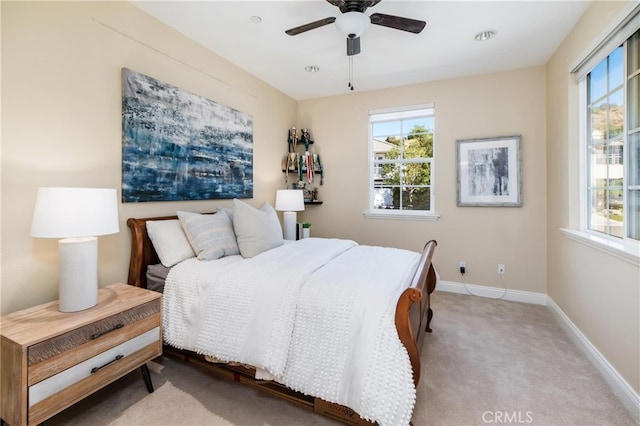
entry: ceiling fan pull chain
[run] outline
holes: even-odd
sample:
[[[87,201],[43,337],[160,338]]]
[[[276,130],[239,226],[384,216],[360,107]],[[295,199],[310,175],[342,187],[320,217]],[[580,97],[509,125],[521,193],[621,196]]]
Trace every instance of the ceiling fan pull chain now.
[[[352,92],[354,89],[353,82],[353,58],[351,55],[349,58],[349,84],[348,86]]]

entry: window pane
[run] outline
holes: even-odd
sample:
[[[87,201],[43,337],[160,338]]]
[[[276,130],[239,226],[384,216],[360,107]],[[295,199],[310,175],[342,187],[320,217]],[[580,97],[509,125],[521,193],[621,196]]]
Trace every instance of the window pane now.
[[[621,209],[612,208],[609,205],[610,191],[604,190],[593,191],[593,197],[591,201],[591,212],[589,220],[590,224],[590,229],[607,234],[618,237],[623,237],[623,226],[622,215],[623,213]]]
[[[376,186],[374,189],[374,209],[391,209],[396,208],[394,204],[394,199],[393,194],[398,192],[398,188],[390,186]]]
[[[591,72],[588,79],[589,85],[589,98],[593,101],[598,99],[605,95],[607,90],[607,81],[606,77],[607,65],[607,60],[605,59],[595,67]]]
[[[403,210],[430,210],[430,188],[421,187],[405,186],[402,194],[403,198]]]
[[[391,122],[380,122],[372,123],[372,136],[375,138],[380,138],[384,139],[390,135],[401,135],[401,121],[393,121]]]
[[[420,132],[431,132],[433,129],[433,117],[420,117],[422,118],[409,119],[403,121],[403,130],[405,134]]]
[[[640,125],[640,111],[639,107],[640,89],[640,75],[637,75],[628,81],[628,97],[627,101],[628,105],[627,107],[628,111],[628,129],[631,130],[637,129]]]
[[[606,161],[606,147],[603,143],[595,146],[591,147],[589,157],[590,161],[589,166],[590,173],[589,174],[589,187],[594,188],[602,185],[608,174],[608,171]]]
[[[623,48],[619,46],[609,57],[609,90],[613,90],[619,86],[623,85],[625,76],[623,67],[624,61],[623,52],[624,54]]]
[[[629,136],[628,141],[627,149],[628,153],[628,166],[629,170],[628,177],[628,186],[636,186],[640,185],[640,133],[636,133]]]
[[[402,152],[401,139],[398,137],[390,137],[385,140],[380,146],[382,150],[375,153],[378,155],[384,155],[385,160],[393,160],[401,158]]]
[[[433,134],[420,134],[418,135],[413,135],[408,137],[405,142],[404,157],[405,159],[426,158],[433,158]]]
[[[630,190],[628,194],[628,210],[627,214],[628,226],[628,237],[638,240],[640,240],[640,190]]]
[[[604,212],[606,205],[605,190],[596,190],[592,192],[592,196],[590,206],[589,228],[596,231],[603,232],[607,232],[606,224],[606,220]]]
[[[380,139],[375,139],[372,141],[373,147],[373,157],[375,160],[390,159],[398,159],[400,154],[399,139],[398,137],[394,137],[390,138]]]
[[[622,201],[618,190],[611,191],[599,189],[592,192],[591,207],[589,222],[589,228],[593,230],[605,233],[617,237],[623,237],[624,230],[623,223],[623,214]]]
[[[400,166],[397,164],[382,164],[381,167],[382,172],[381,175],[381,183],[385,185],[400,185]]]
[[[609,140],[622,140],[624,127],[624,112],[623,89],[621,88],[609,96],[609,134],[608,136]]]
[[[405,164],[403,171],[403,183],[406,185],[430,185],[431,169],[431,163],[412,163],[410,164]]]
[[[592,106],[590,112],[590,125],[592,144],[602,143],[607,137],[607,105],[605,100],[603,100],[598,103]]]

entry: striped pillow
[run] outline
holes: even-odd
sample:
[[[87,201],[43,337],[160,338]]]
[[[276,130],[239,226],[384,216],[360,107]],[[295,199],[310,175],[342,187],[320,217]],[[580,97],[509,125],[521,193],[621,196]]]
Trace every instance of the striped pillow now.
[[[214,214],[203,214],[179,211],[177,213],[186,235],[191,245],[199,260],[214,260],[225,256],[241,254],[240,253],[232,223],[228,215],[223,209]]]

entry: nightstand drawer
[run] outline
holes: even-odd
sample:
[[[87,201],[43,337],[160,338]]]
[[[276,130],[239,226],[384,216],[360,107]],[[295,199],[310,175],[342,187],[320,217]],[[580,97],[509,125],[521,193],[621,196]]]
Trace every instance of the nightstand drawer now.
[[[53,414],[57,413],[82,399],[94,391],[120,378],[134,369],[143,365],[157,356],[161,355],[160,342],[157,341],[128,356],[122,358],[97,371],[97,372],[69,386],[39,402],[28,407],[28,424],[40,424]]]
[[[160,338],[160,328],[157,327],[138,336],[78,364],[29,387],[29,408],[48,397],[55,394],[64,389],[99,372],[104,369],[111,368],[117,368],[119,362],[126,363],[126,358],[136,352],[148,346],[153,344],[157,345]]]
[[[28,354],[28,364],[29,366],[46,360],[57,355],[74,349],[86,343],[91,342],[116,331],[128,325],[153,315],[159,313],[161,309],[161,304],[159,299],[158,299],[119,313],[47,340],[29,347]]]
[[[157,300],[108,318],[29,347],[29,358],[40,361],[29,364],[28,377],[28,385],[31,386],[66,369],[118,345],[143,333],[161,325],[160,301]],[[66,341],[60,338],[66,338]]]

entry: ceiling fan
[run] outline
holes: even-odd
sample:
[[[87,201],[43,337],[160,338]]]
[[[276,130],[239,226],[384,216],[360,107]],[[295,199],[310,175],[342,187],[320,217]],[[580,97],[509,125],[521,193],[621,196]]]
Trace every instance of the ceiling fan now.
[[[285,31],[286,34],[292,36],[330,24],[335,23],[338,28],[345,36],[347,40],[347,55],[352,56],[360,53],[360,37],[369,24],[377,25],[418,34],[424,29],[426,22],[418,20],[391,15],[375,13],[368,16],[364,14],[365,10],[378,4],[381,0],[326,0],[331,4],[339,8],[342,14],[337,17],[329,17],[290,29]]]

